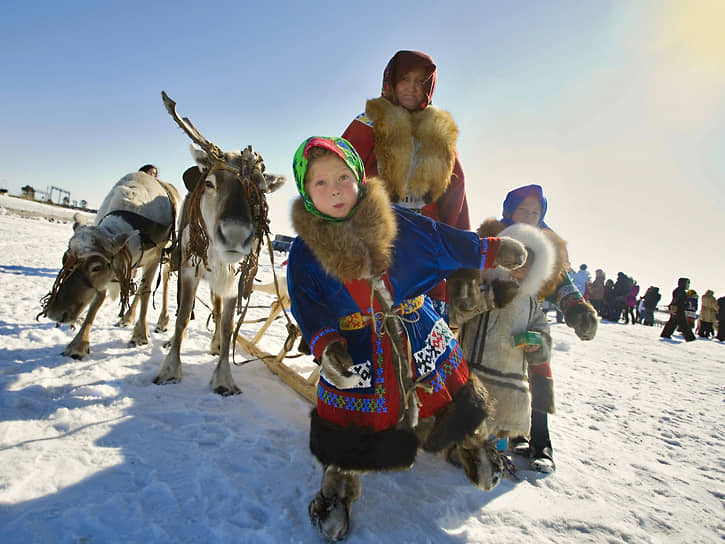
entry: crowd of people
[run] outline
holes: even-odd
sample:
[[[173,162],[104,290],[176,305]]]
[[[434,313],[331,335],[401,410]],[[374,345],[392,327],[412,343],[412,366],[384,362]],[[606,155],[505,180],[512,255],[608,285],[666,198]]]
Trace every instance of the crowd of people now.
[[[586,264],[581,264],[578,271],[569,270],[573,282],[583,295],[585,300],[589,301],[603,320],[618,323],[652,326],[656,325],[655,314],[663,297],[658,286],[649,286],[644,293],[640,293],[640,286],[635,279],[622,272],[618,272],[616,280],[607,279],[606,274],[602,269],[597,269],[593,280]],[[684,277],[679,279],[670,301],[663,309],[670,316],[665,323],[661,334],[661,338],[670,338],[675,330],[681,332],[687,341],[695,340],[695,333],[702,338],[716,338],[721,341],[725,341],[725,332],[720,324],[725,322],[725,296],[716,299],[713,290],[709,289],[700,298],[696,290],[692,289],[688,278]]]

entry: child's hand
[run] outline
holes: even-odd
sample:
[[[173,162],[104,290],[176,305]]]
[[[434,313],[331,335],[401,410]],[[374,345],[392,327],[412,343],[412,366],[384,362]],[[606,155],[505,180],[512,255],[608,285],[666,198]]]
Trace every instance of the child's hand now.
[[[517,240],[505,236],[500,238],[500,244],[494,260],[494,265],[509,269],[515,269],[520,267],[526,262],[527,256],[527,252],[523,244]]]
[[[541,349],[541,345],[530,345],[528,344],[523,346],[524,351],[529,353],[537,351]]]
[[[342,342],[336,341],[329,344],[322,353],[321,360],[321,368],[324,378],[338,388],[343,389],[351,388],[355,386],[359,383],[359,376],[348,369],[353,366],[353,361]]]

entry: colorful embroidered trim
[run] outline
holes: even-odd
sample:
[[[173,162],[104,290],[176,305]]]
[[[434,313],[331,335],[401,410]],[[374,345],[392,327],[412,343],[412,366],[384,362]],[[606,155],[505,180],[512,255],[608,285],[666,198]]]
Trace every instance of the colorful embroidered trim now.
[[[370,319],[370,315],[357,312],[339,319],[339,323],[340,329],[348,331],[361,329],[366,326]],[[424,303],[424,295],[423,295],[410,299],[403,300],[399,305],[394,308],[395,313],[402,315],[410,314],[420,309]]]

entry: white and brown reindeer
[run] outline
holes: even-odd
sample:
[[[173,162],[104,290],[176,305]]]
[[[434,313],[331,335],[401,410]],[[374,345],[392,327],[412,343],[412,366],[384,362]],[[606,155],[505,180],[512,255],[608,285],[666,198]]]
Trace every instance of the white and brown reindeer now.
[[[64,355],[80,360],[90,352],[90,330],[96,315],[109,292],[112,298],[120,297],[122,324],[131,324],[136,304],[140,300],[139,316],[134,326],[131,339],[131,345],[143,345],[148,343],[147,311],[153,280],[160,263],[163,250],[175,240],[176,214],[182,199],[174,186],[163,182],[143,172],[134,172],[125,176],[114,185],[97,212],[94,224],[86,225],[80,213],[74,216],[74,231],[63,258],[62,267],[50,292],[41,301],[43,315],[59,323],[74,323],[84,308],[90,304],[87,314],[77,334],[64,351]],[[128,302],[133,292],[133,277],[138,269],[142,269],[142,277],[131,312]],[[168,322],[167,304],[164,299],[157,329],[165,330]],[[168,288],[164,284],[164,297]],[[168,272],[163,278],[168,281]]]
[[[216,329],[211,348],[212,353],[220,355],[210,382],[214,392],[225,396],[241,393],[231,374],[229,355],[237,298],[249,296],[263,236],[268,233],[267,207],[265,194],[277,190],[285,181],[285,177],[266,174],[261,156],[249,146],[242,151],[224,152],[211,142],[207,141],[187,118],[180,119],[175,110],[175,103],[162,91],[162,98],[169,114],[201,149],[192,146],[192,155],[198,165],[186,171],[184,178],[189,192],[185,198],[179,231],[180,247],[180,260],[178,290],[178,308],[174,335],[170,343],[170,348],[154,381],[157,385],[180,381],[182,374],[180,348],[192,311],[199,282],[203,277],[209,284],[215,305],[221,300],[220,316],[215,319]]]

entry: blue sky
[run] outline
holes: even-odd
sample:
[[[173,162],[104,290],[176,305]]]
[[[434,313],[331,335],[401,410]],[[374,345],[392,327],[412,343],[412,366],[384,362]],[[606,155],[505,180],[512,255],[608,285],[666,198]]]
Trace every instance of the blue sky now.
[[[180,175],[191,163],[188,139],[165,112],[159,93],[164,89],[205,136],[227,150],[251,145],[264,156],[268,171],[291,175],[291,157],[299,142],[307,136],[340,134],[369,98],[379,96],[382,71],[388,59],[399,49],[419,49],[433,56],[439,71],[434,104],[450,111],[460,128],[459,145],[474,226],[488,216],[498,216],[506,191],[523,184],[540,183],[549,199],[548,222],[568,241],[572,264],[604,269],[609,278],[624,270],[645,287],[657,284],[667,297],[680,275],[689,275],[700,294],[711,287],[719,297],[725,294],[725,258],[722,253],[725,210],[725,39],[717,23],[725,18],[725,2],[611,1],[558,2],[288,2],[22,2],[0,19],[0,103],[3,130],[0,139],[0,185],[15,195],[25,183],[43,192],[52,185],[70,191],[72,198],[96,207],[116,180],[149,161],[159,166],[161,178],[183,188]],[[289,207],[296,194],[292,182],[270,199],[273,232],[290,232]]]

